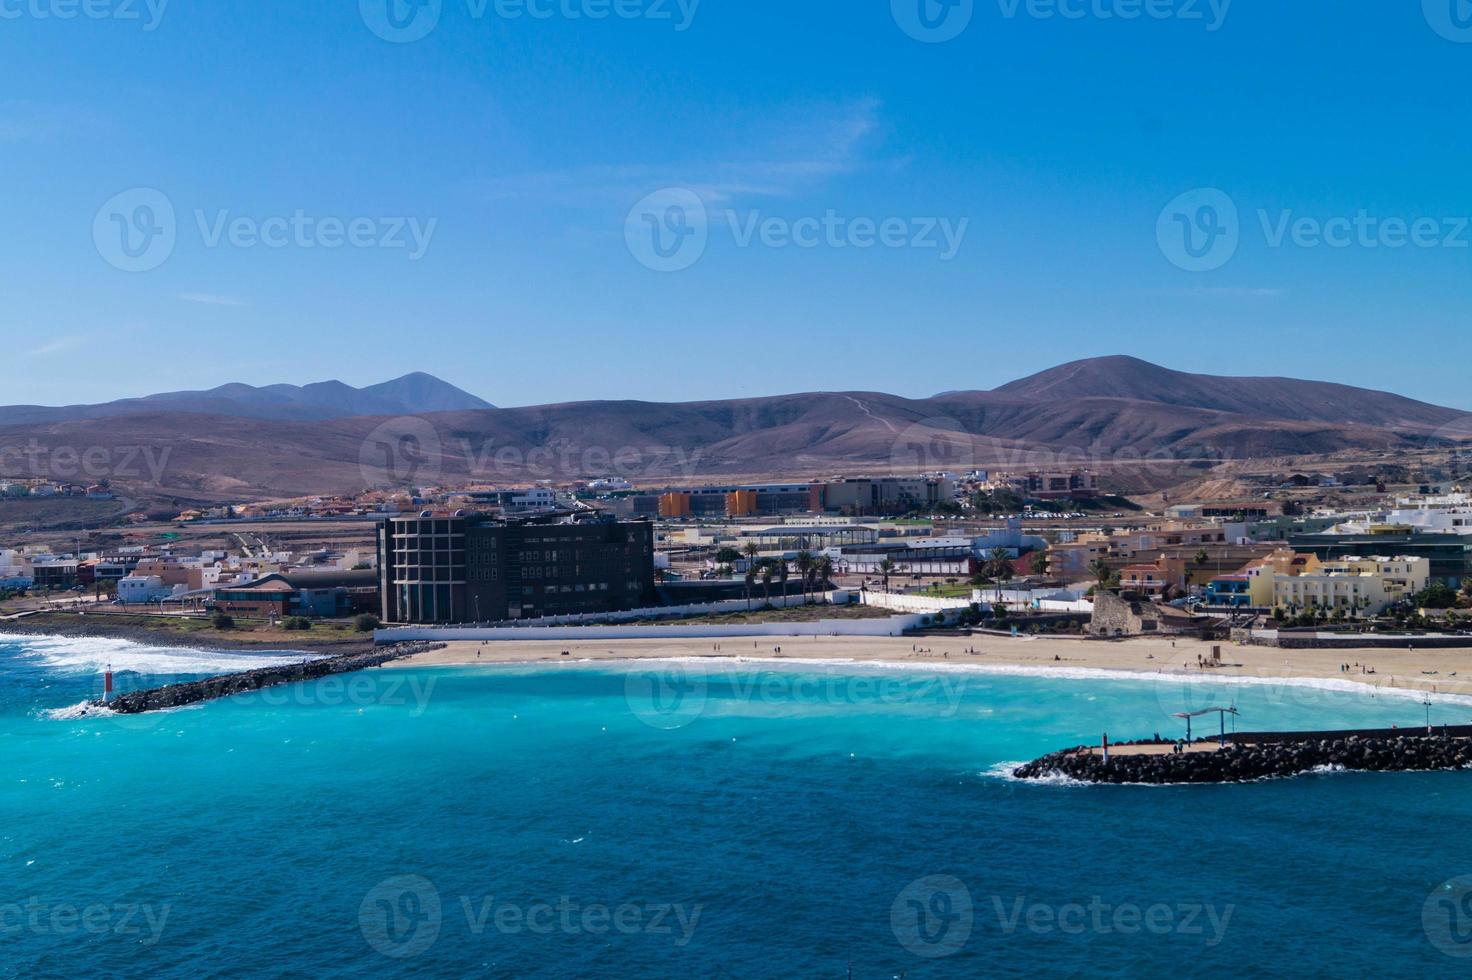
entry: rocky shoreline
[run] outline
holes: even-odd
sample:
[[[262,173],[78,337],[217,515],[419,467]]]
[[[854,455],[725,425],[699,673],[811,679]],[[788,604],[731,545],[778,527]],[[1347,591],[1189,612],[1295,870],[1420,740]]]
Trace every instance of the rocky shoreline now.
[[[119,695],[108,704],[98,700],[89,702],[89,707],[103,713],[134,714],[176,708],[285,684],[296,683],[377,667],[391,661],[438,648],[441,644],[426,642],[412,642],[381,648],[371,653],[352,653],[292,664],[273,666]]]
[[[1053,753],[1013,770],[1019,779],[1041,779],[1060,776],[1084,782],[1107,784],[1161,784],[1236,783],[1295,776],[1315,770],[1394,771],[1448,771],[1472,767],[1472,740],[1463,735],[1440,734],[1407,736],[1365,737],[1351,734],[1341,738],[1312,738],[1299,741],[1231,743],[1217,751],[1196,751],[1179,754],[1112,754],[1106,763],[1102,753],[1073,749]]]

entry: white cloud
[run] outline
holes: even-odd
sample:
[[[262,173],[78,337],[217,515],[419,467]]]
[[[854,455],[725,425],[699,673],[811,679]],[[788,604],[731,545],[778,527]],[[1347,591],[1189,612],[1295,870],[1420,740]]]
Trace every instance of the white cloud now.
[[[25,351],[23,356],[32,357],[44,357],[67,352],[78,349],[83,345],[85,338],[79,335],[71,335],[54,338],[38,347]]]
[[[880,101],[866,98],[770,125],[754,138],[736,141],[755,149],[745,153],[730,151],[727,159],[674,163],[644,163],[589,166],[565,170],[527,173],[477,183],[476,187],[489,201],[533,199],[574,206],[625,205],[660,187],[688,187],[712,205],[745,196],[783,197],[853,171],[863,165],[865,148],[879,128]]]
[[[232,297],[202,293],[179,293],[176,298],[184,301],[207,305],[231,307],[241,307],[247,305],[244,300]]]

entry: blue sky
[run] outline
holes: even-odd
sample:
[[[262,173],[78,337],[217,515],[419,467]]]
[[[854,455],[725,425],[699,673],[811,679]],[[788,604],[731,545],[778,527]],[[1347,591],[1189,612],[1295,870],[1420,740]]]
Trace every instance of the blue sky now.
[[[312,3],[101,0],[71,19],[83,0],[0,1],[1,314],[10,366],[1,403],[73,403],[234,381],[374,383],[407,369],[427,370],[503,406],[607,397],[682,400],[826,389],[885,390],[912,396],[995,385],[1076,357],[1125,352],[1184,370],[1334,379],[1472,409],[1464,378],[1472,294],[1472,135],[1466,126],[1472,63],[1472,10],[1465,1],[1275,0],[1182,0],[940,1],[433,0],[396,36],[378,0],[318,0]],[[688,266],[656,272],[636,244],[650,194],[657,228],[671,200],[699,202],[702,250]],[[1195,272],[1171,232],[1211,247]],[[118,251],[125,232],[141,259]],[[920,27],[922,2],[939,34]]]

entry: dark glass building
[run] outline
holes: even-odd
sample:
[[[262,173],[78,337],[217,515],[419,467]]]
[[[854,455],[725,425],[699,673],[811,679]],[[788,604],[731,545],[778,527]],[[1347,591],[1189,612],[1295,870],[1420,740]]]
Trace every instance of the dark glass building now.
[[[569,515],[552,515],[513,521],[478,514],[389,517],[379,526],[378,547],[382,616],[385,622],[415,624],[490,622],[637,608],[655,601],[653,565],[654,526],[646,522],[620,522],[607,518],[575,520]]]
[[[1423,557],[1429,560],[1431,578],[1455,588],[1466,578],[1472,575],[1472,536],[1449,534],[1408,532],[1404,533],[1337,534],[1297,534],[1289,536],[1289,544],[1295,551],[1312,553],[1325,562],[1353,556],[1398,556]]]

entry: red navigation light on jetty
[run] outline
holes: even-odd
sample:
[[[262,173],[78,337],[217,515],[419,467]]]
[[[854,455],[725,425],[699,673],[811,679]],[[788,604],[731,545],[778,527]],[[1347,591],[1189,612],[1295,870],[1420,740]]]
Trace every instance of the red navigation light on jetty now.
[[[112,665],[108,662],[104,674],[104,690],[103,699],[104,703],[110,702],[113,692],[113,676]]]

